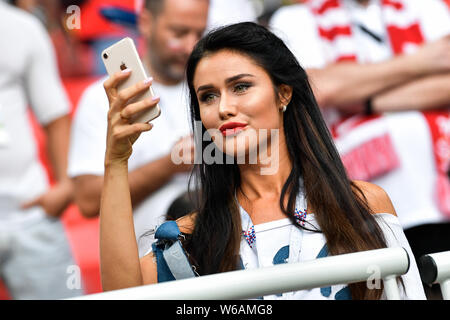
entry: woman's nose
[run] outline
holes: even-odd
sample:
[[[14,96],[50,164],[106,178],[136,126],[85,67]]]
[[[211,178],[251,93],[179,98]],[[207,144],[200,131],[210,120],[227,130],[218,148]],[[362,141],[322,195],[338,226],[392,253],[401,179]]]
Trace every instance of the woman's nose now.
[[[237,113],[237,107],[235,101],[229,97],[225,94],[222,94],[221,97],[219,105],[219,114],[222,119],[225,119],[230,118],[236,115]]]

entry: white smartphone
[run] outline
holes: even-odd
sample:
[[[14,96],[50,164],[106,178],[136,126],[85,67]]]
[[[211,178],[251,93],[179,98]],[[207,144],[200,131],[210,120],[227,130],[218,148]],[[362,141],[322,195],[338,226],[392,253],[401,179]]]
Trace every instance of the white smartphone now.
[[[126,37],[102,51],[102,59],[108,74],[111,76],[117,72],[128,68],[131,69],[131,75],[116,88],[119,90],[129,87],[148,78],[135,46],[134,42],[131,38]],[[146,123],[160,116],[161,110],[158,103],[154,108],[141,112],[131,119],[131,123],[140,122]],[[151,86],[149,90],[130,99],[129,103],[133,103],[140,100],[153,97],[154,93]]]

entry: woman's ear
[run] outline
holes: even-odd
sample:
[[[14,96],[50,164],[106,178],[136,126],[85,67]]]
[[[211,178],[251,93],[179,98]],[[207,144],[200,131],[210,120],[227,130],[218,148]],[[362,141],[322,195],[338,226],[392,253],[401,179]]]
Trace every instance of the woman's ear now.
[[[293,90],[291,86],[284,84],[282,84],[278,86],[278,97],[280,104],[280,109],[289,104],[291,100]]]

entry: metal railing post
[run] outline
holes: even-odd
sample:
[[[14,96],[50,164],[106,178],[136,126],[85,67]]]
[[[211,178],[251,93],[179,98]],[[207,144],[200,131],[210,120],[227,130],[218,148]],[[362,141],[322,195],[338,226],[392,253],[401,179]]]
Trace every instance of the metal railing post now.
[[[399,288],[398,287],[397,281],[397,277],[393,275],[391,275],[383,279],[385,293],[388,300],[400,300]]]
[[[418,264],[419,269],[421,277],[423,282],[429,285],[435,284],[439,284],[441,289],[442,295],[444,300],[450,300],[450,251],[441,252],[424,255],[419,259]]]

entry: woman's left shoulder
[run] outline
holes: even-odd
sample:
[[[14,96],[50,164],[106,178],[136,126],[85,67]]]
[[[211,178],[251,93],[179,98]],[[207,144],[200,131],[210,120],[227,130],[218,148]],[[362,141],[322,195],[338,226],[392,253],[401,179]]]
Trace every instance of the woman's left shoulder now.
[[[353,182],[355,186],[359,188],[364,195],[370,208],[371,208],[374,214],[381,213],[387,213],[392,215],[397,216],[395,209],[393,205],[389,196],[383,188],[373,183],[368,182],[364,181],[354,180]]]

